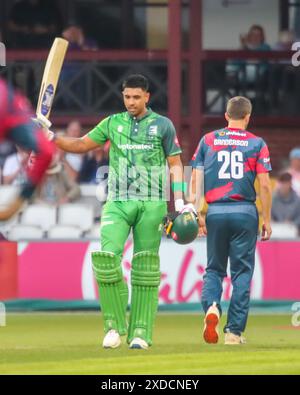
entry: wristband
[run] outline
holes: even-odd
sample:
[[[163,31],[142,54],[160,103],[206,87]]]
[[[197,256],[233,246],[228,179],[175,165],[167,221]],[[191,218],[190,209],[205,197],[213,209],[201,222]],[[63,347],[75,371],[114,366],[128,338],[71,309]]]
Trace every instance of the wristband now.
[[[185,182],[173,182],[172,185],[172,191],[175,192],[185,192],[183,193],[187,192],[187,183]]]

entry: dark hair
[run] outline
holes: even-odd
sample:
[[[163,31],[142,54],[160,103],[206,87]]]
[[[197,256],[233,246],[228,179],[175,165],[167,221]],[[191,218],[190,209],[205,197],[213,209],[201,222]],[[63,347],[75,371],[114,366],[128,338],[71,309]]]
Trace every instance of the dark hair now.
[[[228,101],[227,108],[227,113],[230,119],[235,120],[241,120],[245,118],[245,116],[251,114],[252,110],[252,105],[249,99],[246,98],[241,96],[236,96],[238,97],[234,97]]]
[[[149,83],[148,79],[144,76],[139,74],[132,74],[125,80],[124,81],[122,85],[123,90],[126,88],[140,88],[145,91],[148,92],[149,88]]]
[[[279,174],[278,179],[279,182],[290,182],[292,181],[292,177],[290,173],[286,172]]]
[[[262,38],[262,43],[265,43],[265,33],[264,28],[260,25],[255,24],[251,26],[249,30],[249,33],[254,30],[256,30],[260,31]]]

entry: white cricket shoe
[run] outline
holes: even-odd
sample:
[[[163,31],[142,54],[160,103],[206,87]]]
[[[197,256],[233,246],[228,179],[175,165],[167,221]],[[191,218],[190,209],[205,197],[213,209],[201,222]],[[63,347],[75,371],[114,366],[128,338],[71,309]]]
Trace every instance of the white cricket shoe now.
[[[230,332],[226,332],[228,333],[225,333],[225,345],[235,345],[246,344],[246,339],[244,337],[234,334]]]
[[[213,344],[214,344],[218,343],[219,337],[219,329],[218,329],[220,317],[220,313],[215,302],[214,302],[212,306],[209,308],[207,312],[204,320],[204,324],[203,337],[206,343]]]
[[[105,335],[103,342],[103,348],[109,348],[113,349],[118,348],[121,344],[121,338],[118,332],[117,331],[112,329]]]
[[[138,337],[133,339],[129,346],[130,349],[142,349],[147,350],[149,346],[146,341]]]

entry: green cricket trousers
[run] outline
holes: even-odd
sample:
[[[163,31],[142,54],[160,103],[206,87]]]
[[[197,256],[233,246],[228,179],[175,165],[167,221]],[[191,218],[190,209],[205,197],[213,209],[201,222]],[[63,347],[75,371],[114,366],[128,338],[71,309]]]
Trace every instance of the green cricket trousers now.
[[[111,252],[122,257],[125,243],[132,227],[134,246],[134,254],[145,251],[158,253],[161,240],[163,227],[162,224],[163,218],[167,212],[167,203],[164,201],[110,201],[105,204],[102,214],[101,233],[101,243],[102,251]]]

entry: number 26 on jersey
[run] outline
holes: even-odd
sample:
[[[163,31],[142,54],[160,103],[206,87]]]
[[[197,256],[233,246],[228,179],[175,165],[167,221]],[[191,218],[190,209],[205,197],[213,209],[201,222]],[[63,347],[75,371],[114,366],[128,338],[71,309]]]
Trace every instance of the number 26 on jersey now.
[[[231,152],[227,151],[219,151],[218,154],[218,162],[222,164],[218,175],[219,179],[242,179],[244,175],[244,162],[243,153],[239,151],[235,151]]]

